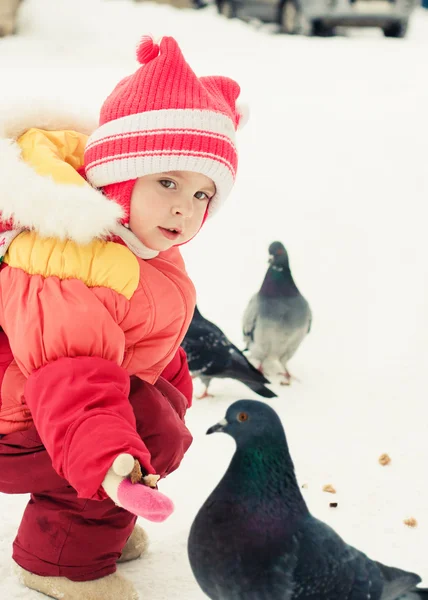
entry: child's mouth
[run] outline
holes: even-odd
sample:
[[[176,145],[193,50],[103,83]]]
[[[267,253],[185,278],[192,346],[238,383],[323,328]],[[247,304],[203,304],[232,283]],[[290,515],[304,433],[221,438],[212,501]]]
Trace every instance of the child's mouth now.
[[[159,226],[158,228],[164,236],[165,237],[170,240],[176,240],[179,236],[180,238],[181,233],[179,230],[173,229],[164,228]]]

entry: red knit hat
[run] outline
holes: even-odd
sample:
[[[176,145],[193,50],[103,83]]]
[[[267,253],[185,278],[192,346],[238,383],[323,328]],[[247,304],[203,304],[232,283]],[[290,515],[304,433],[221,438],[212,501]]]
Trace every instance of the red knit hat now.
[[[151,37],[144,36],[137,51],[137,57],[142,66],[133,74],[123,79],[103,104],[100,115],[100,124],[88,140],[85,152],[85,168],[87,178],[93,186],[104,189],[106,195],[121,204],[126,214],[124,222],[128,220],[131,193],[136,179],[145,175],[178,170],[191,171],[203,174],[215,182],[216,193],[209,206],[209,214],[213,213],[230,192],[235,179],[237,167],[237,151],[235,145],[235,132],[244,117],[235,104],[241,90],[236,82],[226,77],[216,76],[198,78],[187,64],[175,39],[171,37],[164,37],[158,47]]]

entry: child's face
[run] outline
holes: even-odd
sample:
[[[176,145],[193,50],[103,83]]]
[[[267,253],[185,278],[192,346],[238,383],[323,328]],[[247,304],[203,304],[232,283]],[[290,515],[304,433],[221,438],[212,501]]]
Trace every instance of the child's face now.
[[[130,213],[130,228],[145,246],[154,250],[163,251],[175,245],[186,242],[196,234],[201,226],[209,201],[214,195],[216,191],[213,181],[204,175],[197,173],[185,171],[173,171],[163,173],[143,176],[137,180],[131,196]]]

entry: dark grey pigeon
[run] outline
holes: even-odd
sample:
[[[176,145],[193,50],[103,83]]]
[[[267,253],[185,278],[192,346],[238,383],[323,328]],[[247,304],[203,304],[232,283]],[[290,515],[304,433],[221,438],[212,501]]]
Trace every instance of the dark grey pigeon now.
[[[276,412],[265,403],[249,400],[240,400],[230,406],[224,419],[209,429],[206,433],[223,432],[232,436],[236,443],[236,451],[223,478],[199,511],[192,525],[188,542],[188,554],[195,578],[206,595],[213,600],[393,600],[428,599],[428,591],[415,588],[420,581],[419,575],[383,565],[368,558],[365,554],[350,546],[330,527],[310,514],[299,488],[282,424]]]
[[[284,377],[283,384],[289,385],[292,378],[287,365],[305,337],[310,330],[312,318],[311,310],[307,301],[300,293],[294,281],[291,273],[287,251],[281,242],[276,241],[269,246],[270,264],[259,292],[251,298],[243,317],[243,335],[252,358],[260,362],[260,370],[266,360],[277,361],[282,365]]]
[[[237,347],[231,343],[219,327],[203,317],[196,306],[189,329],[181,345],[186,352],[190,371],[192,375],[200,378],[206,388],[201,398],[209,396],[208,391],[209,384],[213,378],[230,378],[240,381],[262,397],[271,398],[277,395],[264,385],[269,384],[269,380],[251,364]]]

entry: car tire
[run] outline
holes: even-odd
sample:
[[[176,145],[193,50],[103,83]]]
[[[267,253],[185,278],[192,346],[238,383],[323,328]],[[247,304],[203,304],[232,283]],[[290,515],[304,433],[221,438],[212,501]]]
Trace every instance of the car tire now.
[[[229,0],[217,0],[217,7],[218,13],[225,17],[229,19],[236,18],[236,7],[235,3]]]
[[[319,19],[315,19],[311,25],[311,35],[313,36],[326,37],[330,37],[334,36],[335,32],[335,28],[331,26],[326,25],[323,21]]]
[[[408,27],[408,21],[406,20],[404,21],[397,21],[392,23],[383,29],[384,37],[400,38],[404,38],[406,35]]]

